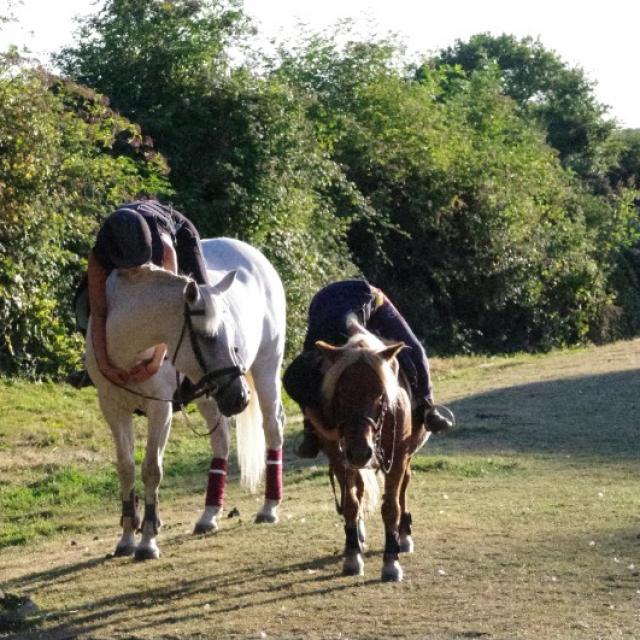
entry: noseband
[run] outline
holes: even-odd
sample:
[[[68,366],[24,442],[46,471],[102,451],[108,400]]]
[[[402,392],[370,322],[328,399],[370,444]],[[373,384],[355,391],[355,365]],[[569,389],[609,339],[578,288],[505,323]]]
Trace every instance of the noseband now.
[[[386,476],[390,470],[394,459],[396,439],[396,421],[394,417],[393,422],[393,436],[391,456],[387,460],[382,443],[382,433],[385,421],[389,408],[388,398],[386,392],[377,419],[371,417],[366,415],[356,415],[351,417],[350,421],[361,423],[366,423],[372,428],[374,439],[374,455],[377,466]],[[339,441],[339,449],[344,458],[345,451],[343,443],[344,437]],[[342,420],[337,425],[340,429],[348,420]]]
[[[206,361],[197,339],[197,333],[193,325],[192,318],[196,316],[205,316],[205,309],[193,310],[185,303],[184,310],[184,321],[179,339],[171,361],[174,366],[186,333],[188,332],[192,349],[198,363],[204,374],[195,385],[187,398],[181,396],[179,404],[185,404],[204,395],[210,395],[214,396],[226,390],[236,379],[245,374],[246,370],[238,365],[207,371]],[[180,390],[179,375],[176,369],[177,389]]]

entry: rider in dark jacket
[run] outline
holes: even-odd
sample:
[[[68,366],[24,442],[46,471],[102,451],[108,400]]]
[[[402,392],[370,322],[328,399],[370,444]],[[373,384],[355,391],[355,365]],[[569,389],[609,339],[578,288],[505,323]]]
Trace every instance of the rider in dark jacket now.
[[[345,343],[349,336],[346,322],[352,313],[367,330],[387,340],[402,342],[408,347],[398,354],[399,364],[409,383],[414,400],[414,424],[423,424],[428,431],[437,432],[447,430],[453,426],[452,420],[440,413],[433,403],[433,390],[426,353],[408,324],[382,291],[361,280],[346,280],[333,283],[319,291],[312,300],[309,309],[308,326],[302,352],[290,365],[284,375],[283,383],[290,396],[300,405],[304,416],[304,439],[298,450],[299,457],[315,457],[320,449],[313,425],[313,421],[320,421],[320,388],[322,381],[322,358],[315,346],[316,341],[322,340],[338,346]]]
[[[151,262],[175,273],[180,272],[190,275],[200,284],[208,284],[207,271],[197,230],[187,218],[171,207],[152,200],[139,200],[121,206],[106,219],[99,231],[88,261],[88,292],[92,323],[92,339],[98,367],[105,376],[114,382],[123,385],[130,381],[141,382],[149,378],[159,370],[167,349],[163,344],[157,347],[151,360],[128,371],[116,367],[109,360],[106,347],[106,279],[113,269],[132,268]]]

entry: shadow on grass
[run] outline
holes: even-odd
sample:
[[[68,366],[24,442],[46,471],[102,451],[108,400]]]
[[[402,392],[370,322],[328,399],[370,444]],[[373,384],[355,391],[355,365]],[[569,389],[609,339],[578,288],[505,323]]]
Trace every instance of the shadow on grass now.
[[[80,637],[97,632],[109,625],[127,625],[132,638],[137,633],[177,623],[187,623],[203,616],[203,607],[207,617],[285,603],[289,607],[298,599],[320,596],[333,592],[339,592],[379,581],[374,579],[340,578],[338,565],[340,558],[334,555],[328,555],[310,561],[282,564],[267,568],[248,566],[234,571],[212,570],[211,575],[190,580],[181,580],[179,584],[164,584],[142,590],[130,590],[120,594],[97,599],[72,611],[43,612],[47,630],[24,630],[20,637],[26,639],[42,638],[44,633],[48,639]],[[38,583],[40,588],[56,585],[62,576],[68,577],[92,567],[98,568],[105,560],[94,560],[64,566],[48,571],[31,574],[13,582],[15,586]],[[320,574],[316,572],[336,564],[336,572]],[[128,619],[135,610],[135,622]],[[272,582],[276,579],[280,579],[276,585]],[[224,597],[218,596],[222,590]]]
[[[450,405],[457,418],[458,426],[444,437],[431,439],[423,452],[449,454],[462,453],[477,454],[533,453],[581,456],[599,458],[637,457],[640,453],[640,439],[638,435],[638,418],[640,406],[640,370],[601,375],[569,378],[511,387],[467,397]]]

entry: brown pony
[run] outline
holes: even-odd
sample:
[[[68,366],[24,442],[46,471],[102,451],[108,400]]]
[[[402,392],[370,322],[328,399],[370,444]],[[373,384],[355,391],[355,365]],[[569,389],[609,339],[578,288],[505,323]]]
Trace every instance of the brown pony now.
[[[328,363],[322,387],[324,424],[329,427],[320,434],[321,447],[328,457],[332,482],[337,478],[340,488],[340,500],[336,499],[339,514],[344,515],[346,540],[343,575],[362,575],[364,571],[363,546],[365,536],[363,522],[363,499],[365,495],[367,470],[381,471],[384,476],[384,494],[381,511],[385,529],[385,545],[381,578],[385,581],[402,581],[403,573],[398,553],[414,551],[411,536],[411,516],[407,509],[406,494],[411,474],[410,458],[429,436],[423,427],[412,434],[410,390],[399,371],[396,355],[405,347],[403,343],[386,344],[355,322],[350,325],[351,338],[342,348],[320,341],[315,344]]]

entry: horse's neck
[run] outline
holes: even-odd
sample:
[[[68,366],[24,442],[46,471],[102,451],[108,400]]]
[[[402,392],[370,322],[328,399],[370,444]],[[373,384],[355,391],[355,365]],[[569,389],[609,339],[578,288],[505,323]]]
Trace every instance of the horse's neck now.
[[[129,366],[139,360],[144,352],[161,343],[171,345],[178,338],[179,326],[182,320],[183,284],[177,280],[153,277],[153,274],[142,274],[135,279],[117,275],[108,290],[108,307],[107,336],[109,355],[114,363]]]

